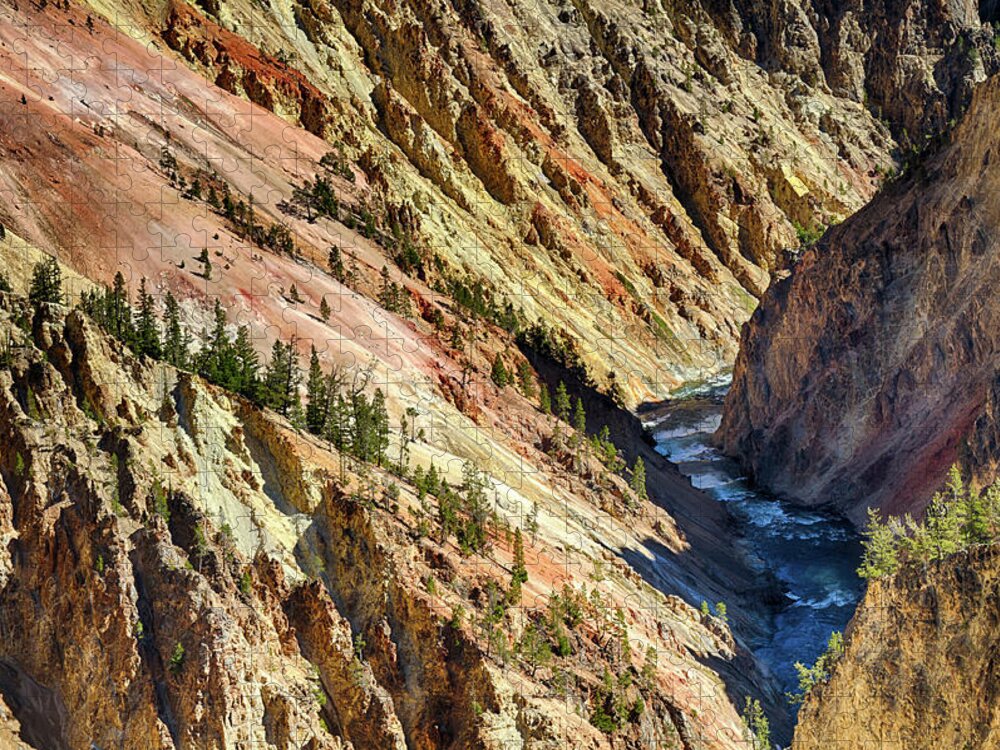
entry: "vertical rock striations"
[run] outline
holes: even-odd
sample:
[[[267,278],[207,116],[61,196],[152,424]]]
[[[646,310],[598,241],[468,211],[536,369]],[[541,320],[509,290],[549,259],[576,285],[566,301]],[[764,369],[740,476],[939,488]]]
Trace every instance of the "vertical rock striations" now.
[[[872,582],[847,632],[846,649],[834,668],[830,680],[813,688],[800,711],[792,750],[820,750],[833,747],[882,747],[896,745],[912,750],[934,750],[938,748],[996,748],[1000,734],[1000,670],[995,659],[1000,639],[1000,550],[994,545],[960,553],[927,570],[908,569],[892,577]]]
[[[1000,204],[995,200],[1000,184],[1000,135],[994,114],[1000,102],[1000,79],[993,77],[977,89],[968,112],[939,149],[802,256],[787,278],[775,282],[744,330],[741,349],[717,438],[726,454],[738,456],[759,483],[806,504],[834,503],[859,522],[866,506],[876,506],[891,514],[921,511],[953,462],[962,461],[977,479],[985,481],[994,475],[999,448],[992,425],[1000,360],[1000,310],[995,291],[1000,280]]]

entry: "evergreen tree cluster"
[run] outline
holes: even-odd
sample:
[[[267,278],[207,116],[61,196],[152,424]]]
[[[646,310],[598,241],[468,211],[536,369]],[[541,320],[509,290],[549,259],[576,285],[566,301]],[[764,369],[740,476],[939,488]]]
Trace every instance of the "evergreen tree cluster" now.
[[[435,282],[435,288],[439,291],[447,294],[475,320],[480,318],[491,322],[509,333],[516,334],[524,328],[523,312],[515,309],[510,300],[498,300],[483,280],[470,276],[466,278],[451,275],[441,268],[443,282]]]
[[[842,633],[838,631],[833,631],[830,636],[825,650],[816,660],[812,666],[806,666],[798,661],[794,665],[798,678],[798,691],[794,693],[788,693],[786,697],[794,705],[801,704],[810,691],[817,685],[828,681],[832,674],[833,667],[843,655],[845,646]]]
[[[349,382],[341,368],[322,371],[317,351],[312,347],[306,387],[307,402],[304,410],[298,394],[303,377],[299,365],[295,340],[274,342],[269,360],[263,367],[253,345],[249,326],[239,326],[234,336],[229,333],[225,310],[216,299],[211,330],[203,331],[199,351],[192,351],[192,339],[180,322],[180,307],[171,293],[165,293],[162,321],[157,319],[154,298],[146,291],[145,282],[141,281],[137,310],[132,307],[124,278],[118,273],[112,287],[83,293],[80,305],[101,327],[136,353],[164,360],[179,368],[194,371],[211,382],[289,417],[296,425],[328,440],[342,453],[381,466],[386,464],[390,430],[384,392],[377,388],[370,397],[365,392],[371,377],[370,367]]]
[[[36,305],[42,303],[61,304],[63,300],[61,270],[57,261],[53,256],[34,266],[29,293],[29,300]]]
[[[254,348],[248,325],[240,326],[233,337],[228,331],[226,313],[220,302],[215,300],[212,329],[202,333],[200,350],[193,351],[193,339],[181,322],[180,306],[171,292],[165,292],[162,315],[157,317],[155,299],[147,290],[144,278],[140,283],[137,307],[133,307],[124,277],[118,272],[111,287],[81,293],[80,307],[102,328],[137,354],[163,360],[176,367],[196,372],[210,382],[245,397],[262,406],[268,406],[288,415],[293,401],[298,403],[297,389],[300,378],[296,361],[294,342],[275,341],[271,359],[261,377],[259,358]]]
[[[512,380],[511,376],[508,371],[503,362],[502,356],[499,352],[494,358],[491,370],[491,378],[497,387],[502,388],[506,387]]]
[[[522,348],[527,348],[561,365],[585,386],[594,385],[590,374],[580,355],[576,341],[564,331],[553,330],[540,321],[529,326],[523,325],[515,331],[518,343]]]
[[[321,157],[319,164],[329,173],[340,176],[352,183],[355,181],[354,171],[350,168],[348,161],[341,151],[339,150],[328,152]]]
[[[610,434],[610,428],[605,424],[598,433],[590,436],[589,440],[591,449],[598,458],[613,472],[619,472],[625,468],[625,462],[619,453],[617,447],[611,439]],[[645,470],[643,465],[642,472],[644,487],[644,480]]]
[[[293,201],[306,212],[306,220],[312,223],[318,218],[327,218],[339,221],[339,203],[332,185],[324,175],[317,175],[314,180],[306,180],[302,186],[293,188]]]
[[[1000,538],[1000,482],[995,484],[978,493],[964,483],[958,468],[953,465],[944,490],[935,494],[927,508],[922,522],[915,521],[909,514],[883,522],[877,510],[870,509],[864,534],[862,563],[858,569],[859,576],[869,579],[891,575],[907,564],[928,564],[979,544],[989,544]]]
[[[370,367],[360,373],[349,383],[343,368],[333,367],[328,373],[322,370],[317,351],[312,347],[306,382],[307,404],[305,411],[305,427],[311,432],[326,439],[334,445],[340,453],[350,455],[362,461],[382,466],[387,463],[390,429],[384,393],[377,387],[370,399],[365,392],[371,377]]]
[[[499,522],[491,508],[487,491],[491,484],[488,476],[471,461],[463,463],[463,479],[461,487],[455,488],[440,476],[433,464],[426,472],[419,466],[414,473],[414,485],[422,505],[428,495],[437,498],[437,536],[439,543],[444,543],[454,535],[463,554],[479,553],[486,549],[488,542],[488,529],[491,522],[498,527]],[[524,570],[524,581],[528,573]]]
[[[238,235],[256,245],[283,254],[294,255],[296,251],[293,235],[287,225],[277,222],[266,224],[259,221],[255,210],[253,194],[250,194],[246,201],[241,197],[234,200],[228,185],[225,181],[222,185],[222,198],[218,208],[223,216],[228,220]],[[214,188],[210,194],[209,203],[213,202]]]
[[[239,236],[255,245],[280,253],[294,255],[296,251],[293,234],[284,223],[269,223],[261,221],[256,213],[253,193],[246,197],[234,196],[228,182],[220,179],[216,173],[209,173],[199,169],[195,171],[189,184],[185,178],[175,156],[168,147],[161,148],[160,166],[168,176],[172,186],[181,191],[183,197],[189,200],[204,201],[217,213],[224,217]],[[206,279],[210,274],[210,269],[206,269]]]
[[[146,288],[145,279],[141,279],[137,310],[133,311],[123,275],[119,271],[115,276],[112,288],[96,289],[81,293],[81,307],[103,328],[135,352],[159,359],[163,354],[162,342],[155,309],[154,299]]]
[[[386,310],[407,317],[413,316],[410,296],[404,286],[391,280],[387,266],[383,266],[380,275],[380,288],[378,296],[378,303]]]
[[[600,461],[610,470],[617,473],[625,469],[625,463],[611,437],[609,427],[605,424],[597,434],[586,436],[587,417],[582,398],[572,399],[564,382],[560,381],[556,387],[554,399],[550,394],[546,385],[542,384],[539,396],[540,409],[544,414],[552,413],[560,420],[572,426],[575,431],[570,440],[570,447],[575,449],[582,446],[589,448]],[[639,457],[632,469],[630,485],[640,499],[647,499],[645,479],[645,466]]]

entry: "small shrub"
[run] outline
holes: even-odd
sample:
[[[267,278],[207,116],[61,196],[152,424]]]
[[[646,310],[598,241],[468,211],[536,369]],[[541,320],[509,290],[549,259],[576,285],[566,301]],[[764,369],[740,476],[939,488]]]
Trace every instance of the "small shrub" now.
[[[169,661],[169,669],[173,674],[177,674],[182,670],[185,659],[185,649],[181,642],[177,642],[171,654]]]

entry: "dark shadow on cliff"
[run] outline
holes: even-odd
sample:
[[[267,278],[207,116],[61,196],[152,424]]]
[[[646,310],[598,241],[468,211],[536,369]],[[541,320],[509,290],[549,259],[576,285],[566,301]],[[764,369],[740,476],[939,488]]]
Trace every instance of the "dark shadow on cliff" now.
[[[740,643],[758,643],[767,637],[774,614],[786,602],[777,579],[757,572],[735,542],[740,534],[738,522],[723,503],[691,485],[690,479],[680,473],[678,467],[655,450],[655,441],[638,416],[617,405],[610,397],[596,389],[582,374],[521,342],[521,349],[552,393],[562,381],[571,395],[583,401],[587,417],[587,432],[594,434],[607,424],[619,452],[630,466],[638,456],[645,462],[650,503],[672,517],[687,546],[682,552],[675,552],[657,538],[644,538],[642,546],[655,557],[651,560],[637,549],[615,550],[651,586],[666,595],[678,596],[697,609],[702,601],[727,601],[733,614],[731,626]],[[783,742],[790,738],[792,726],[787,704],[772,683],[758,668],[756,659],[745,649],[731,661],[716,660],[714,665],[704,658],[699,659],[724,677],[728,698],[739,708],[748,694],[760,698],[772,723],[776,738]],[[648,414],[654,405],[642,405],[639,413]]]
[[[733,659],[725,660],[717,657],[692,654],[694,658],[723,677],[728,698],[740,710],[747,695],[760,699],[770,720],[775,740],[783,744],[790,742],[795,717],[777,685],[763,665],[752,656],[751,650],[765,641],[773,627],[773,616],[787,602],[778,583],[772,576],[762,574],[750,588],[736,592],[740,598],[756,602],[756,608],[735,607],[730,609],[730,627],[737,640],[737,652]],[[710,601],[708,595],[698,588],[698,580],[694,575],[678,576],[676,571],[684,569],[686,552],[676,553],[657,539],[648,537],[642,541],[642,546],[653,558],[638,549],[623,549],[620,555],[645,581],[665,595],[678,596],[697,611],[703,601]],[[703,617],[703,621],[710,627],[713,619]]]

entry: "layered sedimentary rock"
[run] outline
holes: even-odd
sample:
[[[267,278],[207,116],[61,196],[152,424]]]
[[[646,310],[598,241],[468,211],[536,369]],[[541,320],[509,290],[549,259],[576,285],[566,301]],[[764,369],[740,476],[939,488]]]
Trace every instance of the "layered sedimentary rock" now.
[[[740,458],[759,483],[806,504],[834,503],[859,521],[869,505],[891,514],[920,511],[941,483],[949,466],[959,462],[981,483],[994,477],[997,454],[994,423],[996,383],[1000,366],[1000,311],[995,292],[1000,276],[1000,207],[995,198],[1000,176],[996,162],[1000,139],[994,116],[1000,99],[1000,80],[994,77],[977,89],[970,110],[941,146],[855,216],[829,232],[817,246],[805,253],[788,277],[775,283],[745,329],[718,439],[725,451]]]
[[[498,357],[536,377],[519,344],[558,379],[573,376],[632,403],[666,394],[686,378],[717,372],[733,359],[739,329],[797,237],[847,216],[871,196],[895,148],[945,127],[966,105],[970,85],[997,67],[992,38],[970,5],[873,7],[770,4],[337,2],[146,2],[14,3],[0,7],[0,252],[14,292],[25,294],[33,266],[49,254],[61,260],[68,300],[121,272],[125,288],[176,294],[187,331],[211,327],[217,300],[230,327],[244,323],[261,352],[278,339],[316,346],[323,366],[371,367],[395,426],[405,414],[421,432],[390,447],[423,469],[433,464],[458,488],[466,461],[483,467],[498,514],[487,557],[426,533],[437,512],[410,484],[382,469],[348,462],[325,442],[188,373],[130,354],[82,313],[0,294],[0,741],[35,747],[505,748],[679,746],[689,750],[745,746],[738,710],[747,694],[762,698],[777,726],[783,707],[740,639],[765,627],[760,583],[729,539],[729,516],[655,456],[623,411],[609,411],[623,456],[645,458],[651,499],[640,501],[618,470],[553,448],[568,432],[518,389],[493,382],[489,368]],[[545,665],[525,644],[525,632],[566,596],[580,612]],[[530,564],[522,601],[497,620],[495,599],[514,563],[510,527],[524,525]],[[337,207],[318,217],[300,197],[322,176]],[[733,629],[691,604],[727,601]],[[541,354],[512,333],[554,331]],[[973,425],[984,463],[992,440],[988,421]],[[261,241],[285,227],[292,245]]]

